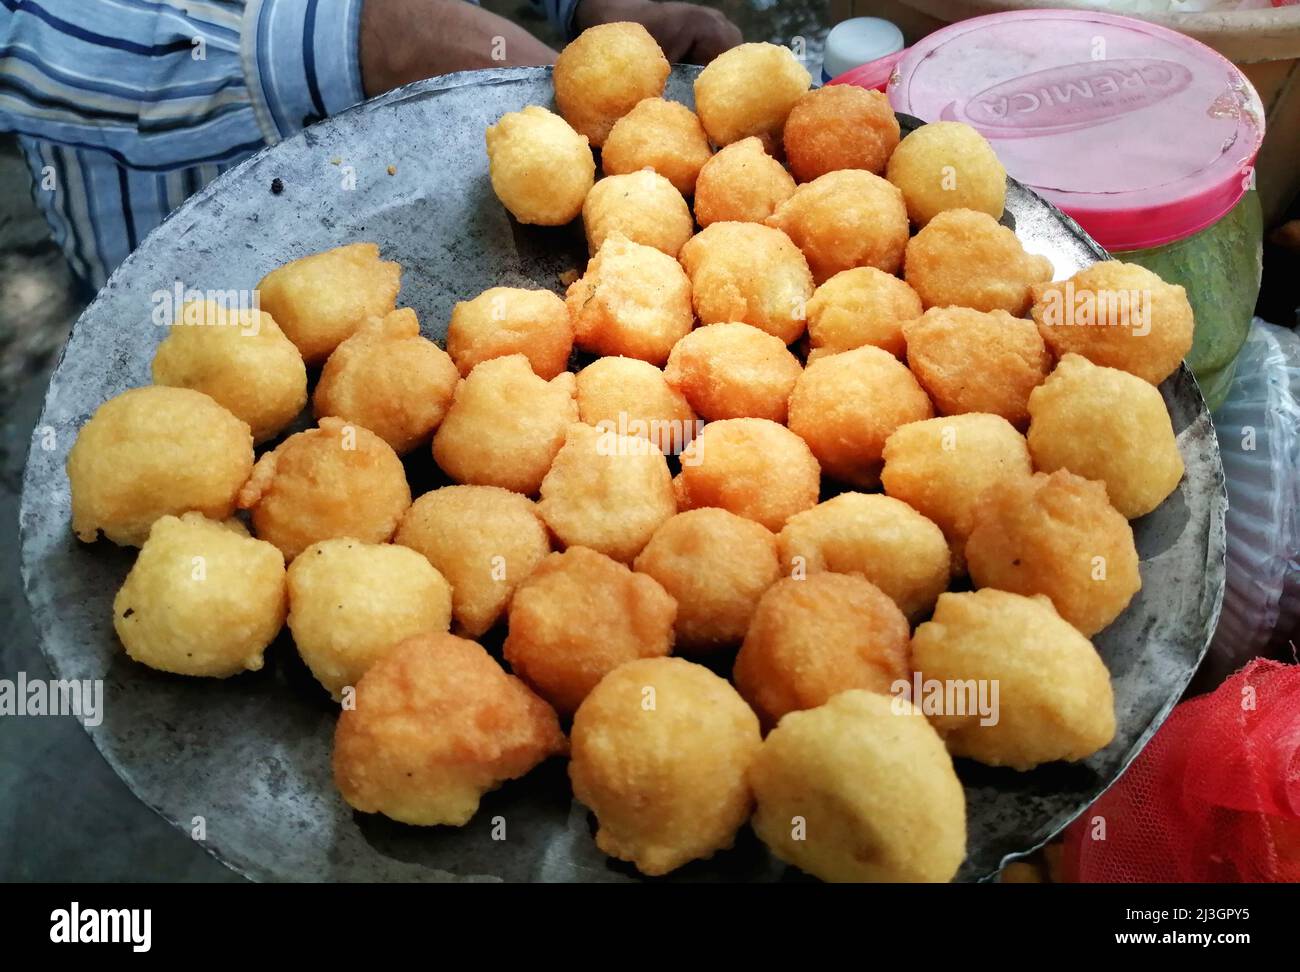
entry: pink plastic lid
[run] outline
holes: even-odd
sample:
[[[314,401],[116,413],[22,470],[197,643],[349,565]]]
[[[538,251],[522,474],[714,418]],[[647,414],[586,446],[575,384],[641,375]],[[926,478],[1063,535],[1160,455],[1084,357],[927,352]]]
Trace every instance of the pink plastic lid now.
[[[1024,9],[962,21],[929,35],[903,54],[886,88],[894,108],[927,121],[958,120],[978,128],[991,142],[1010,175],[1040,193],[1080,223],[1107,250],[1141,249],[1181,239],[1215,222],[1233,207],[1253,181],[1252,166],[1263,137],[1263,108],[1253,86],[1235,66],[1208,47],[1175,31],[1131,18],[1098,12]]]

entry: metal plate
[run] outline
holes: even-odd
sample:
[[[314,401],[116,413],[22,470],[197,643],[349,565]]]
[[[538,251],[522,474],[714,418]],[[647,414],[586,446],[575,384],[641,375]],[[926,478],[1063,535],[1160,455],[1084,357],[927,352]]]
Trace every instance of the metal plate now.
[[[38,431],[53,429],[52,450],[39,434],[28,460],[22,504],[22,558],[26,589],[44,651],[57,678],[104,679],[106,718],[89,732],[104,756],[140,799],[188,833],[196,815],[206,820],[206,846],[219,859],[253,879],[635,881],[636,872],[596,851],[587,812],[570,797],[564,764],[555,760],[487,797],[479,814],[464,828],[419,829],[352,813],[333,790],[329,756],[335,712],[282,635],[262,671],[219,682],[163,675],[132,663],[119,648],[111,625],[111,601],[135,553],[104,542],[82,546],[71,535],[65,459],[79,426],[107,398],[148,381],[151,353],[163,334],[151,322],[152,294],[175,286],[220,289],[252,288],[267,271],[291,259],[349,241],[374,240],[405,268],[401,302],[416,309],[427,336],[441,339],[453,304],[497,283],[561,289],[558,275],[586,263],[581,228],[541,229],[515,224],[492,195],[482,134],[503,112],[553,101],[548,69],[504,69],[455,75],[410,86],[326,121],[249,160],[188,201],[125,262],[78,322],[52,381]],[[1224,580],[1224,485],[1215,436],[1196,384],[1185,367],[1162,386],[1188,474],[1160,509],[1134,524],[1144,587],[1121,618],[1096,640],[1114,679],[1118,732],[1113,745],[1084,762],[1021,773],[958,763],[969,801],[969,855],[959,878],[986,879],[1007,856],[1037,847],[1088,805],[1124,768],[1167,714],[1197,666],[1217,618]],[[1050,257],[1060,278],[1105,256],[1068,218],[1014,183],[1008,190],[1008,218],[1029,250]],[[781,880],[799,876],[771,858],[746,827],[734,850],[676,872],[675,880]],[[692,68],[674,68],[668,95],[691,105]],[[432,481],[431,461],[420,457],[408,464],[417,494]],[[507,821],[507,840],[491,840],[492,819]],[[285,184],[280,196],[269,191],[275,177]]]

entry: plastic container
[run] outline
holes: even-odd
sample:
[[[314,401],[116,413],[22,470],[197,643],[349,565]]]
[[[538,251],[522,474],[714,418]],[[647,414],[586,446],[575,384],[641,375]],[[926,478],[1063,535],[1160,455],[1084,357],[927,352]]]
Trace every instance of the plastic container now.
[[[821,79],[824,84],[837,76],[866,63],[873,62],[901,52],[905,46],[904,37],[900,29],[888,20],[872,17],[857,17],[839,23],[828,34],[824,48]]]

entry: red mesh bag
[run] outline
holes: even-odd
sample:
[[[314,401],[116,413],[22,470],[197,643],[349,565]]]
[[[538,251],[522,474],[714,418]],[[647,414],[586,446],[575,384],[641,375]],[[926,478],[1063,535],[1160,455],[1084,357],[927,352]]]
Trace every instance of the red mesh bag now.
[[[1179,704],[1124,775],[1065,832],[1063,877],[1083,882],[1300,882],[1300,666],[1256,659],[1210,694]]]

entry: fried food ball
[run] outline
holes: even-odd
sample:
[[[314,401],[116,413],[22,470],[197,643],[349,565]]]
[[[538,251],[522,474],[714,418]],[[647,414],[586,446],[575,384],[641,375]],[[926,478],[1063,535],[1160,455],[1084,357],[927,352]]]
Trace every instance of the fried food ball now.
[[[999,224],[988,214],[967,209],[953,209],[937,214],[907,243],[904,260],[905,278],[920,296],[924,307],[963,307],[983,311],[1004,310],[1015,316],[1024,316],[1033,301],[1032,286],[1052,279],[1052,264],[1046,257],[1027,253],[1011,230]]]
[[[713,143],[721,147],[750,136],[760,137],[769,152],[780,146],[783,127],[793,107],[811,84],[811,75],[788,48],[770,43],[747,43],[736,46],[714,58],[697,77],[694,83],[695,103],[700,120]]]
[[[977,412],[999,415],[1023,430],[1029,419],[1028,402],[1031,392],[1044,381],[1051,368],[1051,357],[1032,323],[1001,310],[984,312],[962,307],[935,307],[903,325],[908,365],[941,414],[950,415]]]
[[[587,548],[578,546],[548,556],[517,589],[509,607],[504,654],[515,673],[565,715],[572,714],[602,678],[619,666],[639,658],[667,656],[672,650],[676,603],[660,584],[647,574],[634,573],[628,566]]]
[[[835,274],[818,286],[807,306],[808,336],[811,350],[808,360],[868,345],[880,348],[901,359],[905,356],[906,348],[902,327],[903,323],[921,316],[923,310],[920,298],[910,286],[897,277],[873,267],[855,267]]]
[[[783,136],[784,147],[790,169],[800,182],[809,182],[833,170],[860,169],[879,175],[883,172],[900,139],[900,125],[885,93],[849,84],[827,86],[806,92],[793,107],[786,121]]]
[[[603,853],[634,864],[645,875],[658,876],[732,846],[736,834],[753,809],[753,798],[746,774],[762,743],[757,718],[727,681],[700,665],[676,658],[655,658],[629,662],[606,676],[586,698],[574,718],[569,772],[575,797],[595,813],[598,823],[596,844]]]
[[[449,630],[452,614],[452,587],[423,555],[403,545],[364,543],[346,537],[312,543],[288,568],[289,624],[299,655],[320,684],[339,702],[346,686],[355,686],[364,673],[398,643],[415,635],[444,633]]]
[[[909,679],[909,623],[892,599],[862,576],[821,571],[803,579],[783,578],[763,594],[735,662],[733,677],[736,687],[767,727],[773,727],[786,713],[820,706],[839,693],[855,688],[888,694],[896,681]]]
[[[784,232],[757,223],[723,222],[708,226],[684,245],[680,254],[681,264],[689,275],[695,312],[703,324],[738,322],[749,324],[777,337],[787,345],[794,343],[806,330],[806,304],[813,292],[813,279],[804,256]]]
[[[670,354],[664,374],[669,384],[684,394],[696,412],[707,420],[749,417],[764,418],[782,424],[786,421],[788,399],[803,369],[781,339],[745,323],[718,323],[698,328],[679,341]]]
[[[275,437],[299,415],[307,400],[307,378],[302,356],[269,314],[258,310],[229,309],[213,301],[188,302],[153,356],[152,367],[153,384],[187,388],[206,394],[249,425],[256,444]]]
[[[997,684],[996,709],[986,717],[977,706],[966,705],[967,712],[926,713],[954,756],[969,757],[992,766],[1008,766],[1021,771],[1055,760],[1078,761],[1109,745],[1115,734],[1114,702],[1109,672],[1090,641],[1059,616],[1046,596],[1028,597],[989,588],[973,592],[947,593],[940,596],[932,620],[918,627],[912,641],[913,665],[922,679],[950,683]]]
[[[826,571],[842,574],[860,574],[890,597],[907,617],[913,620],[930,609],[940,593],[946,589],[950,575],[950,553],[942,532],[937,525],[900,500],[885,495],[848,492],[836,496],[790,518],[777,536],[782,567],[794,580]]]
[[[693,327],[690,279],[674,258],[657,249],[631,241],[617,232],[608,238],[588,264],[585,274],[569,286],[565,298],[578,346],[597,355],[621,355],[663,365],[673,345]]]
[[[260,458],[238,496],[239,507],[250,510],[254,530],[259,537],[272,542],[290,561],[316,541],[346,536],[362,542],[379,543],[389,540],[412,500],[402,463],[390,446],[368,429],[329,416],[320,420],[318,427],[297,433]]]
[[[596,146],[603,146],[616,122],[631,111],[642,100],[662,95],[671,68],[661,49],[643,25],[631,22],[613,22],[588,28],[562,50],[555,63],[553,74],[556,103],[563,118]]]
[[[563,298],[548,290],[504,287],[492,287],[468,301],[458,302],[453,308],[446,338],[447,350],[464,378],[482,361],[514,354],[524,354],[535,374],[548,381],[567,369],[573,345],[573,330]]]
[[[128,390],[101,405],[79,431],[67,459],[73,531],[84,542],[94,542],[100,533],[119,546],[143,545],[155,520],[195,510],[212,519],[223,520],[234,511],[237,496],[253,468],[253,443],[248,425],[204,393],[184,388],[149,386]]]
[[[565,441],[541,485],[538,513],[557,538],[567,546],[581,545],[620,561],[629,562],[642,550],[657,528],[677,512],[671,474],[661,449],[643,437],[624,436],[577,422],[568,428]]]
[[[565,754],[568,747],[554,711],[499,665],[479,644],[447,634],[428,634],[411,638],[394,647],[357,684],[355,708],[342,711],[334,737],[333,768],[335,783],[348,804],[361,812],[380,813],[406,824],[464,826],[477,811],[481,796],[507,780],[521,777],[550,756]]]
[[[858,486],[869,487],[878,484],[885,441],[900,425],[933,417],[933,409],[926,394],[906,366],[886,350],[865,345],[856,349],[815,359],[798,378],[789,400],[789,428],[807,443],[826,474]]]
[[[616,233],[636,243],[653,247],[674,258],[694,231],[694,221],[690,210],[680,192],[663,176],[648,169],[624,174],[607,176],[597,182],[588,194],[583,207],[583,219],[589,251],[594,256],[607,238]]]
[[[1121,370],[1097,366],[1078,354],[1067,353],[1044,383],[1031,394],[1028,407],[1032,417],[1027,441],[1036,468],[1046,473],[1064,468],[1085,478],[1104,483],[1111,504],[1129,520],[1153,511],[1175,490],[1185,471],[1168,412],[1158,389],[1144,380]]]
[[[349,244],[294,260],[268,273],[258,284],[261,310],[271,315],[284,333],[296,346],[307,364],[321,363],[345,339],[372,317],[383,317],[395,308],[401,281],[402,268],[398,263],[381,260],[378,244],[364,242]]]
[[[1006,186],[1006,172],[989,142],[974,128],[961,122],[939,121],[921,126],[903,138],[888,160],[887,179],[902,191],[911,221],[919,227],[924,226],[940,212],[959,208],[986,213],[996,221],[1003,215]]]
[[[901,193],[883,178],[857,168],[831,172],[799,187],[766,221],[767,225],[783,230],[802,252],[817,283],[822,283],[842,270],[870,265],[891,275],[903,265],[904,251],[908,244],[908,221]]]
[[[774,532],[779,530],[790,516],[816,505],[820,490],[820,467],[806,443],[789,429],[767,419],[740,418],[711,422],[682,454],[682,471],[676,482],[680,510],[718,507],[759,523]]]
[[[573,373],[564,371],[548,382],[534,374],[523,354],[515,354],[483,361],[457,387],[450,410],[435,434],[432,449],[437,464],[455,481],[466,484],[496,486],[527,494],[536,493],[564,439],[566,427],[578,419]]]
[[[663,176],[685,197],[694,194],[699,171],[712,155],[708,137],[695,113],[684,105],[658,97],[650,97],[642,100],[615,123],[603,145],[601,159],[603,171],[608,175],[630,173],[649,168]]]
[[[485,131],[491,183],[497,197],[519,223],[548,226],[565,225],[580,213],[587,194],[594,184],[595,162],[586,136],[578,133],[562,118],[539,106],[529,105],[520,111],[507,113]]]
[[[726,146],[704,164],[697,179],[694,198],[694,216],[702,228],[718,222],[745,222],[762,223],[786,200],[795,192],[796,184],[793,178],[780,163],[765,151],[761,139],[749,137]]]
[[[1109,504],[1105,486],[1062,469],[1049,474],[1038,472],[1031,478],[1013,478],[982,496],[965,550],[970,575],[975,585],[1026,595],[1044,594],[1051,599],[1058,613],[1089,638],[1112,622],[1126,607],[1142,585],[1132,529],[1124,517]]]
[[[679,454],[696,434],[697,419],[685,396],[666,381],[663,371],[648,362],[626,357],[604,357],[595,361],[577,374],[576,381],[579,416],[582,422],[617,434],[647,438],[665,453]]]
[[[767,737],[749,772],[758,807],[751,822],[756,834],[781,859],[827,882],[946,882],[952,880],[966,853],[965,795],[943,742],[928,721],[907,702],[859,689],[841,693],[819,708],[789,714]]]
[[[271,544],[251,538],[238,520],[213,521],[194,511],[178,517],[167,515],[156,520],[113,604],[113,625],[129,657],[155,669],[176,674],[222,678],[263,667],[263,651],[277,635],[286,619],[287,601],[283,555]]]
[[[1032,316],[1047,344],[1058,357],[1073,351],[1097,364],[1126,371],[1156,385],[1174,373],[1192,346],[1194,325],[1192,309],[1182,286],[1168,283],[1142,266],[1114,261],[1096,263],[1066,281],[1042,284],[1033,288]]]
[[[763,525],[721,509],[705,508],[679,513],[661,525],[633,563],[636,571],[653,576],[678,603],[675,628],[677,652],[709,653],[742,641],[760,597],[780,576],[776,537]]]

